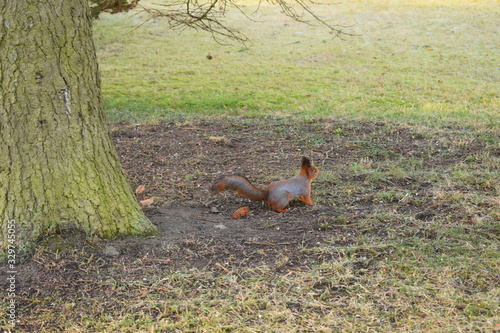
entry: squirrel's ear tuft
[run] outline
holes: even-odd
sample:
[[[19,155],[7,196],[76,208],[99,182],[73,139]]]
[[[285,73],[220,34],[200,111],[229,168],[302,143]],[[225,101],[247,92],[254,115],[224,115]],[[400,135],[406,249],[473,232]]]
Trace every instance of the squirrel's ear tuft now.
[[[302,159],[302,167],[309,167],[311,166],[311,162],[310,159],[304,156]]]

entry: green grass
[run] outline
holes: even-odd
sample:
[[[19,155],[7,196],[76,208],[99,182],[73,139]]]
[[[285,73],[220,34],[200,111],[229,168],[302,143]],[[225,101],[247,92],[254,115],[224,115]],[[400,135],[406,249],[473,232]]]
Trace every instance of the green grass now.
[[[164,21],[149,22],[135,29],[145,19],[141,16],[119,15],[113,16],[105,15],[94,24],[95,37],[102,76],[105,106],[111,121],[128,120],[141,121],[181,114],[195,116],[218,115],[259,116],[271,114],[281,116],[323,117],[328,116],[408,122],[454,122],[478,125],[498,126],[500,119],[498,89],[500,74],[498,63],[498,1],[374,1],[366,0],[316,8],[323,16],[350,27],[344,29],[358,36],[335,39],[323,29],[295,23],[281,15],[277,8],[265,4],[253,17],[257,22],[249,22],[236,13],[228,14],[228,23],[242,29],[252,40],[248,45],[220,46],[205,33],[188,30],[181,33],[168,30]],[[256,7],[249,2],[246,9],[251,13]],[[206,58],[207,53],[213,55],[212,61]]]
[[[303,252],[332,255],[336,258],[296,269],[288,267],[281,273],[277,270],[287,264],[286,254],[278,258],[272,267],[266,264],[249,267],[236,267],[220,265],[220,269],[163,269],[143,258],[126,265],[114,263],[111,270],[105,261],[82,250],[65,251],[64,255],[40,251],[34,259],[57,271],[66,265],[82,267],[81,277],[70,284],[78,287],[70,296],[55,292],[32,304],[30,312],[19,311],[25,328],[50,326],[45,331],[158,332],[361,332],[456,332],[460,331],[489,332],[500,324],[498,279],[499,269],[498,240],[467,232],[467,226],[458,224],[446,229],[435,223],[393,220],[394,224],[386,228],[391,235],[381,238],[358,235],[350,237],[348,246],[337,246],[346,240],[332,240],[332,244],[303,248]],[[387,216],[374,216],[373,220],[359,222],[367,229],[376,224],[387,223]],[[64,281],[55,280],[58,288]]]

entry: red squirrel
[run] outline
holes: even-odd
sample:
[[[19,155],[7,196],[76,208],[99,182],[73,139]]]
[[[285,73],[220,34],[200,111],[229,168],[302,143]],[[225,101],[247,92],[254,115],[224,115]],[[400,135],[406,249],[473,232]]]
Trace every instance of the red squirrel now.
[[[309,158],[303,156],[302,161],[302,170],[295,176],[285,180],[275,181],[269,184],[265,190],[258,189],[249,182],[245,177],[233,175],[234,176],[222,176],[211,188],[214,193],[218,193],[226,189],[230,189],[234,190],[239,194],[246,198],[251,200],[267,202],[271,207],[278,212],[285,212],[289,210],[285,208],[291,199],[297,198],[310,206],[314,204],[311,200],[311,181],[318,176],[318,169],[312,165]]]

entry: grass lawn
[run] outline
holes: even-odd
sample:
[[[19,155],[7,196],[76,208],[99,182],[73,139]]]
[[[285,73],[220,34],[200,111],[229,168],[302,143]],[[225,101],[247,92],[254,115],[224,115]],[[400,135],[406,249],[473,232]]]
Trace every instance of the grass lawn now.
[[[278,8],[263,4],[258,12],[250,16],[257,22],[250,22],[236,12],[228,14],[228,24],[241,29],[251,40],[247,45],[236,44],[229,46],[219,45],[206,33],[187,30],[182,33],[168,30],[164,21],[150,21],[135,30],[145,17],[128,15],[106,16],[95,23],[95,37],[102,76],[106,110],[112,123],[121,120],[147,121],[179,115],[209,116],[214,115],[258,116],[267,115],[285,116],[294,115],[311,118],[332,116],[369,120],[388,120],[411,123],[436,123],[441,121],[475,125],[498,126],[500,119],[498,92],[499,88],[498,1],[348,1],[330,6],[317,6],[317,13],[347,28],[342,29],[356,36],[336,39],[324,29],[295,23],[281,14]],[[250,3],[246,6],[248,13],[253,13],[257,6]]]

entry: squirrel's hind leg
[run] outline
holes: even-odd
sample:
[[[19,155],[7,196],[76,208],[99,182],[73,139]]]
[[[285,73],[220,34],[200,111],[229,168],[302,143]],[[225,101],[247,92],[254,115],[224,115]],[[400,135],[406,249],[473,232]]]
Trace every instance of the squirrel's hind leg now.
[[[307,204],[308,205],[314,205],[314,202],[312,202],[310,195],[306,195],[308,196],[299,196],[298,199],[303,202]]]
[[[281,198],[274,199],[276,198],[270,198],[269,203],[269,204],[275,211],[280,212],[287,212],[289,208],[285,209],[285,208],[288,204],[289,201],[291,197],[290,193],[286,192],[285,194],[284,192]],[[274,201],[272,200],[275,199]]]

